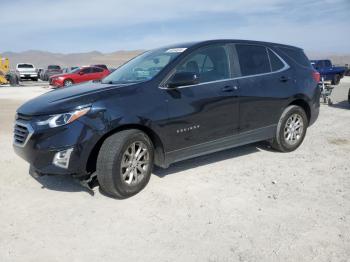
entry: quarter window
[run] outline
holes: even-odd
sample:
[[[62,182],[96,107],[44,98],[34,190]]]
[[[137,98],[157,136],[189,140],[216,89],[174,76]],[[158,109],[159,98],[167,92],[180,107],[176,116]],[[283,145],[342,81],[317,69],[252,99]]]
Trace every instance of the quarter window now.
[[[176,67],[176,72],[187,72],[196,73],[199,78],[200,83],[226,79],[230,78],[229,69],[229,62],[227,53],[225,47],[220,45],[213,46],[204,48],[195,51],[181,63]]]
[[[271,72],[269,59],[266,47],[260,46],[236,44],[236,48],[239,60],[241,72],[242,76],[253,75]]]
[[[311,63],[310,62],[304,53],[302,49],[293,48],[285,47],[280,47],[280,48],[288,57],[292,59],[299,64],[306,67],[311,67]]]
[[[278,58],[276,54],[269,49],[268,50],[269,57],[270,59],[271,67],[272,71],[277,71],[283,68],[284,66],[283,62]]]

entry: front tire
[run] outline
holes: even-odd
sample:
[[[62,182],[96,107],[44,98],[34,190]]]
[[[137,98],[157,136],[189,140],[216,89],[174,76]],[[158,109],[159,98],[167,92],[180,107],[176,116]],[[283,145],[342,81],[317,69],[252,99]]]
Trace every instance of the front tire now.
[[[70,86],[74,84],[72,80],[71,79],[67,79],[63,81],[65,82],[63,84],[65,87]]]
[[[308,119],[304,110],[300,106],[292,105],[286,108],[283,112],[278,123],[275,137],[273,139],[271,144],[272,148],[273,148],[281,152],[290,152],[296,150],[300,146],[303,141],[305,137],[308,125]]]
[[[149,182],[153,167],[154,153],[154,149],[151,141],[146,134],[138,130],[132,129],[118,132],[107,138],[102,145],[97,160],[97,177],[102,191],[111,196],[117,198],[126,198],[134,195],[141,191]]]

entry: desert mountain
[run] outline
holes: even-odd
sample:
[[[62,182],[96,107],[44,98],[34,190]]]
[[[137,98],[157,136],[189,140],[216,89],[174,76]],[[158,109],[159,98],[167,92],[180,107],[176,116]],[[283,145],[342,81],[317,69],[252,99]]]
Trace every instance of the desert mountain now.
[[[103,53],[95,51],[84,53],[73,53],[69,54],[55,53],[33,50],[21,52],[5,52],[1,55],[10,59],[11,68],[14,69],[17,63],[25,63],[25,62],[34,64],[38,68],[44,68],[50,64],[56,64],[63,67],[74,66],[79,66],[95,64],[105,64],[110,67],[117,67],[130,59],[143,52],[143,50],[125,51],[118,51],[110,53]],[[350,54],[321,53],[319,52],[305,51],[310,59],[331,59],[334,64],[341,65],[350,64]]]

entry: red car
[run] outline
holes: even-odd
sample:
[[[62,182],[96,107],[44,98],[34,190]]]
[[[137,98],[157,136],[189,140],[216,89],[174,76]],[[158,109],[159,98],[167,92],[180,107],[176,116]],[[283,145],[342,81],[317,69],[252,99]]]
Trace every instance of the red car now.
[[[49,82],[53,87],[60,87],[67,86],[92,80],[99,80],[105,77],[110,74],[110,70],[98,67],[81,67],[83,68],[78,68],[74,70],[69,73],[56,75],[50,77]]]

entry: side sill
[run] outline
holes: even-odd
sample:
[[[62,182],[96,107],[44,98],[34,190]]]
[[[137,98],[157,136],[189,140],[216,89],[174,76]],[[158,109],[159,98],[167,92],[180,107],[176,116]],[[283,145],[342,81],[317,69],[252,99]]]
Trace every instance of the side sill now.
[[[161,167],[165,168],[169,166],[170,164],[184,160],[208,154],[248,144],[256,142],[270,139],[274,137],[276,131],[277,125],[269,126],[250,131],[226,137],[216,140],[204,143],[181,149],[172,151],[165,153],[165,161]]]

